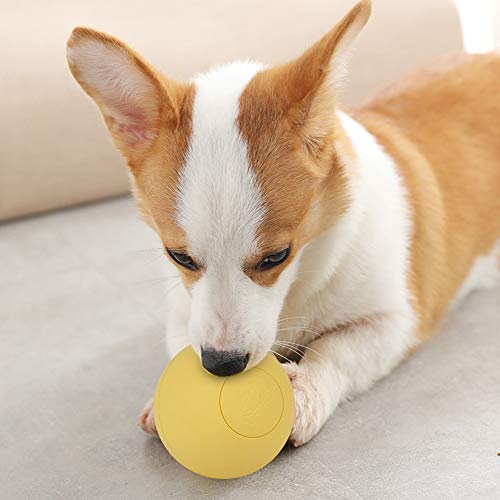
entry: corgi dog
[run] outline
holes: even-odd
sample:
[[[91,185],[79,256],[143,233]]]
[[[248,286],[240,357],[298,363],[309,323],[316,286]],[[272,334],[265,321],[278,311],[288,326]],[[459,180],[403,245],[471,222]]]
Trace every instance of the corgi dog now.
[[[475,288],[494,285],[500,281],[500,61],[499,55],[464,56],[461,61],[421,73],[381,93],[366,105],[343,113],[337,106],[337,96],[353,42],[370,17],[370,0],[360,1],[333,29],[296,59],[271,68],[254,62],[237,62],[221,66],[182,84],[163,75],[120,40],[88,28],[76,27],[68,42],[67,55],[71,72],[87,94],[97,103],[114,142],[126,159],[139,211],[159,237],[166,252],[165,265],[174,267],[184,285],[168,295],[167,342],[170,357],[191,343],[207,371],[227,377],[257,365],[271,350],[282,360],[295,392],[296,416],[290,440],[295,447],[310,441],[341,402],[371,387],[435,332],[441,318],[460,298]],[[140,415],[140,424],[147,432],[156,433],[151,401]]]

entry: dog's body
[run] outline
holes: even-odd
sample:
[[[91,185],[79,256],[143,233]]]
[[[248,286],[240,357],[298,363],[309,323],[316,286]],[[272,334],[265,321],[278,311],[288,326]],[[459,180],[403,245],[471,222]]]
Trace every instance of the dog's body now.
[[[500,56],[477,56],[446,70],[415,79],[400,88],[385,92],[366,106],[346,114],[334,109],[331,76],[350,42],[368,19],[370,3],[364,0],[339,25],[296,61],[271,70],[252,63],[233,63],[196,78],[192,85],[177,84],[157,75],[142,59],[115,40],[88,30],[77,31],[70,42],[69,62],[77,79],[100,106],[113,136],[129,162],[141,210],[163,241],[186,286],[169,295],[167,343],[171,356],[190,343],[199,350],[204,366],[218,374],[230,374],[256,364],[271,349],[280,357],[304,360],[284,364],[295,390],[296,419],[290,440],[297,446],[310,440],[341,401],[364,390],[393,369],[422,340],[429,337],[448,308],[468,291],[500,281],[500,104],[498,97]],[[140,420],[144,429],[155,432],[151,404],[146,405]],[[91,73],[99,50],[106,50],[113,65],[101,63],[97,72]],[[135,73],[122,82],[131,58]],[[134,94],[132,83],[142,91]]]

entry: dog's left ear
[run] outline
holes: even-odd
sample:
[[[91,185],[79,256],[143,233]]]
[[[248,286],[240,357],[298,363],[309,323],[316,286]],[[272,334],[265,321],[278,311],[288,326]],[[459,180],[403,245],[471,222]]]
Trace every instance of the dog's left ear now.
[[[290,123],[304,138],[310,148],[321,148],[324,141],[324,135],[329,133],[329,124],[333,117],[332,108],[335,97],[335,91],[338,87],[344,75],[349,54],[353,41],[368,21],[371,13],[371,0],[363,0],[352,8],[350,12],[328,33],[298,58],[284,65],[269,69],[268,74],[273,84],[273,92],[281,102],[281,106],[285,108]]]

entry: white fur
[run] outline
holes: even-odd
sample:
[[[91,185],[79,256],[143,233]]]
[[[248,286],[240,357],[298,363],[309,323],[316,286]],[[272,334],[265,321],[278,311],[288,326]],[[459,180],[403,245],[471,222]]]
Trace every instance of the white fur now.
[[[382,149],[373,137],[360,125],[343,113],[338,113],[342,124],[356,151],[357,159],[354,165],[348,156],[344,158],[349,178],[350,207],[335,226],[314,241],[304,250],[299,271],[304,271],[304,275],[292,288],[287,301],[293,308],[294,315],[299,309],[309,323],[322,328],[330,328],[361,317],[409,308],[407,280],[409,269],[409,240],[412,228],[411,215],[406,198],[405,190],[393,160]]]
[[[393,368],[416,341],[414,335],[415,317],[411,307],[408,286],[411,219],[404,189],[394,163],[368,132],[344,114],[340,114],[340,121],[356,153],[355,158],[343,154],[340,143],[336,146],[347,168],[350,207],[334,227],[301,250],[272,287],[261,286],[249,279],[243,268],[244,261],[258,250],[257,232],[266,209],[255,175],[249,163],[247,146],[238,131],[236,123],[240,95],[250,80],[263,67],[249,62],[226,65],[196,78],[190,143],[178,186],[175,218],[188,237],[188,252],[203,266],[203,274],[189,290],[179,289],[170,298],[167,341],[171,356],[187,344],[248,352],[251,366],[259,362],[273,346],[276,339],[282,356],[294,352],[296,344],[307,344],[303,362],[285,365],[295,390],[296,417],[291,439],[298,446],[315,435],[340,401],[367,388]],[[129,141],[148,139],[150,126],[159,115],[154,78],[140,69],[122,46],[104,43],[91,36],[77,37],[67,53],[81,83],[92,90],[104,113],[113,119],[112,132],[126,135]],[[368,18],[369,8],[366,3],[361,13],[338,43],[332,58],[328,85],[337,77],[351,43]],[[490,259],[477,263],[465,289],[474,285],[478,275],[491,268]],[[155,431],[150,402],[141,414],[140,425],[147,430]]]
[[[179,193],[179,221],[188,235],[193,252],[206,266],[205,276],[194,286],[191,299],[182,293],[173,307],[170,324],[177,337],[168,338],[173,353],[191,342],[209,341],[220,347],[241,347],[243,340],[250,343],[252,354],[267,352],[277,334],[278,342],[292,342],[307,345],[305,361],[286,366],[295,389],[297,416],[291,440],[297,445],[304,443],[315,434],[340,401],[366,388],[393,368],[416,341],[413,335],[415,317],[411,307],[407,281],[409,272],[409,242],[412,225],[404,188],[393,161],[381,148],[367,131],[344,114],[340,114],[340,120],[357,154],[354,162],[346,156],[351,205],[335,226],[304,248],[282,275],[275,286],[267,288],[253,284],[238,267],[255,242],[255,231],[264,209],[251,169],[245,161],[246,151],[234,128],[235,110],[216,120],[217,126],[203,122],[204,111],[215,105],[210,98],[196,98],[194,120],[194,136]],[[290,344],[276,346],[282,355],[290,355],[297,348]],[[232,212],[244,224],[243,228],[233,225]],[[229,152],[241,162],[228,164]],[[223,125],[226,142],[217,136]],[[180,314],[189,319],[189,323],[176,321]],[[233,197],[224,189],[236,189],[238,196]],[[263,337],[258,335],[258,327],[268,329]],[[197,91],[207,81],[197,85]],[[275,323],[279,313],[282,319]]]
[[[220,253],[228,260],[241,260],[254,250],[256,231],[264,210],[255,175],[249,165],[247,147],[238,132],[235,122],[238,115],[238,100],[242,91],[248,82],[261,67],[255,63],[234,63],[213,70],[195,78],[196,91],[192,120],[192,131],[187,158],[182,170],[178,190],[176,219],[188,237],[190,250],[201,262],[210,259],[210,250]]]
[[[301,249],[273,286],[263,287],[249,279],[243,269],[244,261],[258,250],[257,232],[267,210],[255,175],[249,163],[247,146],[238,131],[236,123],[241,92],[262,66],[249,62],[226,65],[196,78],[190,145],[177,189],[176,219],[187,235],[189,253],[204,266],[202,276],[189,291],[179,287],[169,297],[167,342],[171,356],[188,344],[247,352],[251,355],[249,366],[256,365],[273,346],[281,357],[297,354],[297,348],[304,348],[304,360],[284,364],[294,388],[296,415],[291,440],[297,446],[312,438],[341,401],[370,387],[375,381],[389,373],[417,341],[414,331],[416,322],[408,285],[410,266],[409,243],[412,230],[411,214],[403,185],[394,162],[363,127],[344,114],[339,114],[340,122],[355,151],[354,157],[344,153],[341,144],[335,145],[346,169],[350,199],[349,208],[331,229]],[[76,67],[79,81],[92,90],[104,113],[116,121],[115,134],[124,134],[132,141],[149,139],[148,127],[158,116],[155,82],[135,64],[126,51],[117,44],[105,44],[91,37],[77,38],[67,52],[69,60]],[[457,296],[458,300],[474,288],[495,285],[500,279],[500,245],[499,241],[488,255],[477,259]],[[332,58],[328,85],[336,82],[351,43],[368,18],[369,9],[365,4],[363,12],[339,41]],[[152,403],[148,402],[138,422],[146,431],[155,432]]]
[[[346,167],[350,206],[335,226],[304,247],[274,286],[265,288],[252,283],[241,270],[242,261],[257,247],[256,232],[265,210],[255,177],[248,162],[247,149],[234,124],[238,111],[237,98],[257,67],[232,65],[198,78],[193,123],[193,136],[179,191],[179,222],[188,235],[191,251],[206,265],[205,274],[194,287],[190,298],[185,291],[178,295],[168,329],[176,333],[168,338],[174,352],[187,344],[208,342],[218,348],[250,349],[255,363],[273,346],[281,357],[293,356],[303,346],[303,361],[283,364],[294,387],[296,414],[291,440],[297,447],[312,438],[341,401],[365,390],[392,370],[418,341],[415,334],[416,316],[412,308],[409,287],[412,216],[403,182],[393,160],[364,128],[343,113],[339,113],[340,122],[355,151],[355,158],[343,153],[341,143],[336,147]],[[499,241],[488,255],[477,259],[456,300],[475,288],[495,285],[500,279],[500,245]]]
[[[409,242],[412,228],[411,217],[403,185],[393,161],[366,130],[347,116],[340,113],[341,122],[356,151],[357,159],[354,163],[346,155],[344,159],[349,177],[351,206],[338,223],[304,250],[299,271],[304,270],[303,278],[293,285],[282,313],[282,320],[287,326],[280,334],[280,339],[307,345],[304,362],[287,366],[295,391],[298,417],[291,438],[295,445],[303,444],[315,434],[340,401],[367,388],[379,378],[389,373],[416,341],[413,334],[416,318],[411,307],[408,287],[409,263]],[[298,321],[286,321],[287,317],[298,317]]]
[[[242,351],[250,354],[249,366],[258,363],[271,348],[276,330],[276,324],[284,297],[293,278],[296,265],[290,266],[282,275],[278,283],[268,288],[260,286],[249,279],[243,270],[243,262],[258,249],[256,231],[266,211],[254,173],[249,164],[247,147],[240,136],[235,121],[238,115],[240,95],[248,82],[262,66],[252,63],[234,63],[216,69],[195,79],[196,92],[193,111],[192,134],[186,161],[181,172],[177,201],[177,221],[186,233],[189,245],[188,252],[204,266],[203,276],[192,286],[188,331],[189,342],[197,349],[201,346],[224,350]],[[169,339],[170,352],[174,354],[183,343],[172,343]]]

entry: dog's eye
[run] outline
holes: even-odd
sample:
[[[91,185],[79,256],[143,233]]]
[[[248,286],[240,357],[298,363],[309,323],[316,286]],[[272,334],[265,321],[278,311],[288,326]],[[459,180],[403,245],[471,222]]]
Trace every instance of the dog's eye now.
[[[269,255],[264,258],[257,266],[259,270],[266,270],[272,267],[279,265],[285,261],[289,255],[290,251],[290,246],[280,251]]]
[[[176,252],[171,250],[167,248],[167,252],[170,257],[177,263],[182,266],[190,270],[194,271],[199,269],[197,265],[189,255],[185,253]]]

